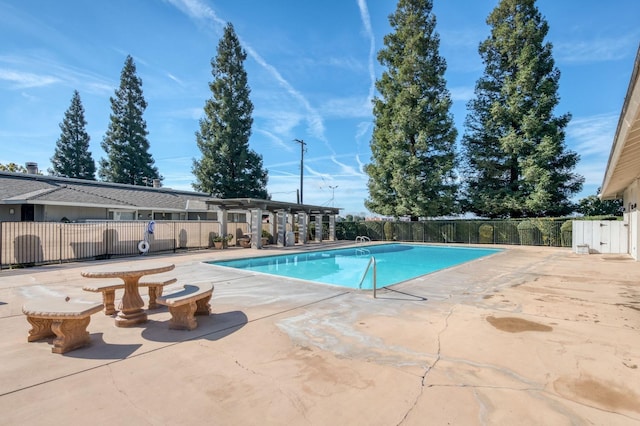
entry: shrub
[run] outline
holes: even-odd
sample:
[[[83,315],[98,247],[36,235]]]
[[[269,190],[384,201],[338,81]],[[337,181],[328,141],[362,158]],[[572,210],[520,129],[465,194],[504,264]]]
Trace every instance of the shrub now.
[[[392,241],[394,238],[394,230],[393,223],[387,220],[384,224],[383,228],[384,234],[384,239],[387,241]]]
[[[540,230],[536,226],[532,221],[528,220],[524,220],[518,224],[517,228],[521,245],[540,245],[542,239]]]
[[[478,230],[479,236],[479,243],[485,244],[489,244],[494,243],[494,226],[486,223],[479,226]]]
[[[561,242],[563,247],[571,247],[572,245],[572,229],[573,227],[572,220],[566,220],[561,226]]]

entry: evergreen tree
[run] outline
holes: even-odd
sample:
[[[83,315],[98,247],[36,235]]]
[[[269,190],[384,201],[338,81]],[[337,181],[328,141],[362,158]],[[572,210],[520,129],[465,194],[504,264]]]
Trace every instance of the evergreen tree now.
[[[551,43],[544,41],[549,27],[535,5],[535,0],[501,0],[486,21],[492,27],[490,36],[480,44],[479,51],[485,66],[484,75],[476,82],[475,97],[469,103],[462,144],[464,148],[464,178],[467,209],[482,216],[495,217],[515,217],[556,216],[570,213],[575,208],[569,198],[581,190],[584,178],[572,172],[580,157],[568,149],[564,145],[565,129],[571,117],[568,113],[557,117],[552,114],[559,101],[557,93],[560,73],[554,65]]]
[[[609,200],[602,200],[596,195],[601,192],[599,187],[595,195],[591,195],[587,197],[580,199],[576,211],[585,216],[623,216],[623,202],[621,199]]]
[[[268,176],[262,165],[262,157],[250,149],[248,144],[251,133],[253,105],[249,97],[250,91],[243,63],[246,58],[246,53],[242,48],[232,25],[228,22],[218,46],[216,57],[211,60],[213,80],[209,85],[213,96],[206,101],[204,109],[205,117],[200,120],[200,129],[196,134],[197,145],[202,153],[202,158],[193,160],[193,172],[197,181],[192,185],[195,190],[209,193],[218,198],[235,198],[246,197],[268,199],[266,187]]]
[[[451,101],[444,77],[446,62],[439,54],[439,36],[435,30],[437,20],[432,12],[433,0],[399,0],[396,11],[389,18],[393,32],[384,37],[384,47],[378,54],[378,60],[387,69],[375,84],[381,96],[374,99],[374,111],[375,125],[371,141],[372,161],[365,169],[368,175],[369,199],[365,200],[366,207],[376,213],[393,216],[430,217],[450,214],[456,211],[455,141],[457,134],[450,111]]]
[[[101,159],[99,175],[102,180],[117,183],[122,183],[136,185],[147,185],[155,179],[162,179],[154,165],[154,160],[148,151],[150,146],[147,137],[148,133],[143,115],[147,105],[142,92],[142,81],[136,74],[136,68],[131,56],[127,56],[121,75],[120,87],[115,91],[115,97],[110,98],[112,111],[108,128],[101,145],[107,155],[106,159]]]
[[[65,113],[63,121],[60,125],[61,133],[60,137],[56,143],[56,147],[54,155],[51,159],[53,168],[49,170],[49,173],[56,176],[83,179],[95,180],[96,165],[89,150],[90,137],[85,129],[87,123],[84,116],[84,109],[77,89],[73,95],[70,106]]]

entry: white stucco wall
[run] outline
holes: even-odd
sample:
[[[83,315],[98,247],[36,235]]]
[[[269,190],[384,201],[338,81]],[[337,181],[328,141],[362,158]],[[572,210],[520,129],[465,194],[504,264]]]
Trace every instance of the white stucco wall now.
[[[624,217],[625,221],[628,225],[629,233],[629,254],[636,260],[638,260],[638,246],[640,239],[640,227],[638,222],[639,218],[638,207],[638,201],[640,197],[640,186],[637,179],[627,187],[624,193],[623,202],[624,202],[623,207],[625,208]]]

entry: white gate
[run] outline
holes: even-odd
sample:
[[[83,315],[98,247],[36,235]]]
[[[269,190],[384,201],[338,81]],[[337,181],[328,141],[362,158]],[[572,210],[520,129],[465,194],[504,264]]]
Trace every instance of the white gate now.
[[[589,253],[601,253],[628,254],[628,225],[623,221],[578,221],[574,220],[572,223],[572,247],[574,252],[579,253],[583,247],[588,246]]]

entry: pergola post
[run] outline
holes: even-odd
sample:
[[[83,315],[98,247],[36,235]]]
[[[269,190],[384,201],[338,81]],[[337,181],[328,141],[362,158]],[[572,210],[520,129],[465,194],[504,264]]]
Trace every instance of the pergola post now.
[[[329,238],[328,236],[329,241],[335,241],[335,216],[334,214],[330,214],[329,217]]]
[[[273,236],[271,237],[275,240],[277,236],[276,234],[277,232],[277,226],[274,213],[270,211],[268,212],[269,216],[268,223],[269,221],[268,232]],[[271,243],[275,243],[275,241],[271,241]]]
[[[251,247],[255,249],[262,249],[262,238],[261,240],[262,232],[262,210],[258,208],[255,209],[250,209],[250,214],[251,218],[250,221],[251,243]]]
[[[227,211],[224,207],[220,206],[219,207],[219,215],[218,219],[220,226],[219,232],[220,236],[225,237],[228,233],[228,224]],[[212,244],[211,240],[210,243]]]
[[[305,212],[298,212],[298,241],[303,244],[307,244],[307,236],[308,218],[308,214]]]
[[[315,214],[315,241],[317,242],[321,242],[322,240],[322,225],[323,215],[321,214]]]
[[[284,247],[286,244],[286,230],[287,216],[285,210],[277,210],[276,213],[277,221],[276,219],[277,233],[277,238],[276,243],[278,247]]]

